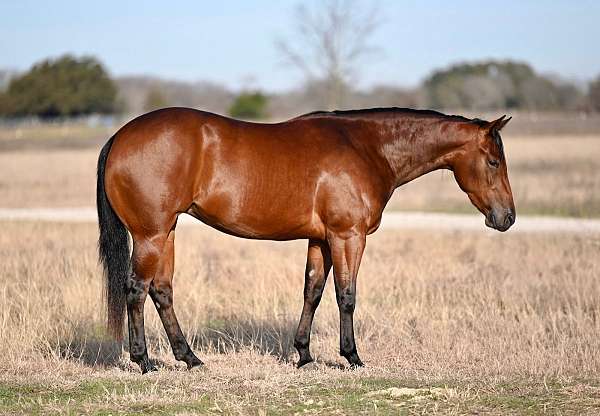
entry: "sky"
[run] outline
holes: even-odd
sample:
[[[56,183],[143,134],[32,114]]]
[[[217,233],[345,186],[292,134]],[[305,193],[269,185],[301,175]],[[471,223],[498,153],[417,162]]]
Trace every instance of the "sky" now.
[[[112,75],[149,75],[188,81],[205,80],[223,84],[230,88],[253,87],[277,92],[294,87],[302,80],[302,74],[284,63],[274,45],[276,39],[294,40],[294,10],[298,0],[150,1],[105,0],[92,2],[57,0],[52,1],[0,0],[0,69],[25,70],[37,61],[66,53],[94,55],[101,60]],[[371,42],[379,51],[360,62],[358,84],[364,87],[381,84],[411,87],[416,85],[435,69],[458,62],[488,59],[515,59],[530,62],[539,72],[555,74],[581,83],[600,75],[600,1],[577,0],[531,1],[505,0],[498,2],[456,0],[452,1],[423,1],[375,0],[383,22]],[[357,7],[368,7],[374,2],[357,0]],[[317,6],[319,1],[304,1],[309,6]]]

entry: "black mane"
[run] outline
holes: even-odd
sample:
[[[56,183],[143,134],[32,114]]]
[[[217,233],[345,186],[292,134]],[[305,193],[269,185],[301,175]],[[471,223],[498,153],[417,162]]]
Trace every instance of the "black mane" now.
[[[458,115],[449,115],[433,110],[428,110],[394,107],[381,107],[377,108],[360,109],[348,110],[320,111],[311,112],[297,117],[302,118],[316,116],[336,117],[351,116],[356,116],[381,113],[394,113],[412,115],[417,115],[437,117],[447,120],[471,123],[481,127],[488,125],[487,121],[477,118],[470,119],[466,117]],[[500,155],[501,160],[504,159],[504,150],[502,141],[498,130],[493,130],[491,135],[492,139],[497,147]]]
[[[364,115],[382,113],[395,113],[411,115],[433,116],[455,121],[459,121],[472,123],[483,126],[488,122],[477,118],[471,119],[458,115],[448,115],[434,110],[416,109],[397,107],[379,107],[377,108],[345,110],[321,111],[316,111],[305,114],[298,117],[301,118],[315,116],[349,116]]]

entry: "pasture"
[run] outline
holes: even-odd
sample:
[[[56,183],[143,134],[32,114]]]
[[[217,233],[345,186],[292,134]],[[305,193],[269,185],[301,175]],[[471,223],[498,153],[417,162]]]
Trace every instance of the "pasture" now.
[[[5,221],[0,239],[2,278],[0,285],[1,408],[2,412],[115,413],[145,412],[159,414],[206,412],[211,413],[345,413],[398,410],[420,413],[514,412],[595,413],[600,409],[600,387],[595,380],[600,369],[598,307],[600,262],[596,254],[600,246],[600,235],[514,234],[412,231],[381,231],[370,238],[358,285],[357,340],[367,368],[349,372],[338,354],[338,313],[330,281],[316,318],[312,347],[317,362],[300,371],[294,368],[296,353],[291,343],[301,307],[305,242],[250,242],[229,237],[204,227],[179,227],[176,239],[175,293],[180,320],[188,338],[207,365],[204,370],[187,372],[184,365],[175,361],[152,303],[145,304],[151,358],[157,359],[160,373],[143,376],[121,351],[121,346],[105,338],[99,272],[96,262],[96,227],[92,224],[59,224]]]
[[[331,277],[315,319],[311,349],[317,362],[297,371],[294,365],[298,357],[292,343],[301,308],[306,242],[300,241],[282,243],[247,241],[226,236],[204,226],[180,226],[177,230],[174,286],[177,311],[184,333],[207,367],[191,372],[174,359],[153,304],[145,303],[150,357],[158,363],[159,373],[141,376],[118,344],[105,337],[100,274],[96,256],[97,225],[90,224],[1,221],[0,246],[0,413],[119,414],[321,414],[390,413],[411,414],[597,414],[600,410],[600,327],[599,234],[543,233],[499,233],[486,230],[481,217],[481,231],[381,230],[369,238],[358,281],[358,302],[355,316],[358,348],[367,367],[349,372],[338,352],[338,314]],[[600,217],[600,139],[595,136],[505,136],[505,146],[518,216],[526,213],[586,217]],[[42,150],[36,147],[0,152],[0,207],[85,207],[94,205],[96,146],[89,147]],[[397,190],[387,209],[475,212],[448,172],[435,172]]]

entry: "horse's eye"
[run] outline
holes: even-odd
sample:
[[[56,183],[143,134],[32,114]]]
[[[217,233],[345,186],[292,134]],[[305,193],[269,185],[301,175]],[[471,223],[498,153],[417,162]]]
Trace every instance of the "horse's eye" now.
[[[499,162],[498,160],[488,160],[488,164],[492,167],[494,168],[498,168],[500,163]]]

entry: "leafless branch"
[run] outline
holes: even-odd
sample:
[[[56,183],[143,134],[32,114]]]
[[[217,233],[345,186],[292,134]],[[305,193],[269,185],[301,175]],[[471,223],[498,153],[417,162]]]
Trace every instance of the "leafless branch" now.
[[[326,0],[312,9],[299,5],[296,9],[294,17],[296,25],[293,37],[286,40],[277,40],[276,47],[284,61],[299,70],[309,79],[318,79],[326,82],[329,97],[328,101],[330,108],[342,105],[344,89],[357,75],[359,63],[368,55],[377,49],[369,43],[381,23],[378,10],[374,5],[368,10],[362,9],[356,0]]]

